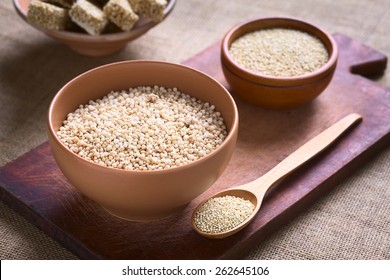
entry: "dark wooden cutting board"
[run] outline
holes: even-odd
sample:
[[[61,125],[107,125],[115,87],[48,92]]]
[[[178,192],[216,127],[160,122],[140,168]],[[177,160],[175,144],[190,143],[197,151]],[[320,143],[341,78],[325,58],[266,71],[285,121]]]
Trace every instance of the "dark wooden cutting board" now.
[[[235,152],[225,172],[209,191],[186,206],[181,212],[160,221],[145,223],[133,223],[110,216],[99,205],[85,197],[69,184],[56,165],[46,142],[0,169],[0,198],[30,221],[79,257],[89,259],[202,259],[237,258],[261,242],[266,242],[266,237],[296,216],[360,166],[369,158],[390,142],[390,90],[383,87],[361,76],[379,76],[385,71],[387,59],[384,55],[345,36],[336,33],[335,37],[340,50],[340,58],[335,76],[330,85],[315,101],[298,109],[281,111],[264,110],[247,104],[236,98],[240,116],[239,138]],[[365,119],[341,138],[335,145],[290,176],[269,194],[256,218],[246,229],[236,235],[223,240],[209,240],[197,235],[191,227],[190,220],[191,212],[200,200],[221,189],[244,183],[259,177],[304,143],[341,118],[352,112],[360,113]],[[227,87],[221,70],[219,56],[219,44],[217,43],[183,63],[210,74]]]

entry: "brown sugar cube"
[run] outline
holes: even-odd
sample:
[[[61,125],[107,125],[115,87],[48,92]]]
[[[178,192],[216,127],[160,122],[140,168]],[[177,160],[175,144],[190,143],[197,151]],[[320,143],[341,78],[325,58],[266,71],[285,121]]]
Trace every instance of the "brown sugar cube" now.
[[[161,22],[164,16],[164,11],[167,5],[167,1],[165,0],[129,0],[132,7],[134,11],[150,19],[155,22]]]
[[[103,10],[109,20],[125,31],[130,31],[139,18],[137,14],[135,14],[130,5],[128,0],[111,0],[105,5]]]
[[[56,4],[64,8],[71,8],[72,6],[77,0],[47,0],[49,1],[45,1],[53,4]]]
[[[48,29],[55,30],[62,30],[66,29],[69,25],[70,21],[68,14],[68,10],[63,8],[58,7],[54,5],[36,0],[32,0],[29,5],[29,9],[27,15],[27,20],[32,23],[43,27]]]
[[[104,29],[108,22],[107,18],[102,10],[96,6],[85,0],[78,0],[72,7],[69,12],[69,14],[72,20],[90,34],[93,35],[99,35]]]

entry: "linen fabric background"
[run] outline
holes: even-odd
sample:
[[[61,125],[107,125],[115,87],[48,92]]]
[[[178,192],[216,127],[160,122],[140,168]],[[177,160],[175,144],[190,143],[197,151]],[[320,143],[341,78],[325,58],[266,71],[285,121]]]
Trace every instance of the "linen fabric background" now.
[[[46,133],[46,116],[48,105],[58,89],[71,79],[85,71],[104,64],[123,60],[144,59],[155,59],[180,63],[221,39],[227,30],[238,22],[260,16],[292,16],[302,18],[319,26],[331,33],[343,33],[390,56],[389,28],[390,24],[390,0],[334,0],[311,1],[307,0],[281,1],[250,0],[236,1],[216,0],[212,1],[190,0],[178,0],[174,11],[165,21],[142,37],[131,43],[121,52],[107,57],[93,58],[79,55],[27,25],[15,12],[11,0],[0,1],[0,165],[4,165],[47,140]],[[347,178],[331,192],[264,242],[253,248],[243,258],[250,259],[390,259],[390,146]],[[72,259],[76,257],[0,201],[0,259]],[[390,70],[378,82],[390,88]]]

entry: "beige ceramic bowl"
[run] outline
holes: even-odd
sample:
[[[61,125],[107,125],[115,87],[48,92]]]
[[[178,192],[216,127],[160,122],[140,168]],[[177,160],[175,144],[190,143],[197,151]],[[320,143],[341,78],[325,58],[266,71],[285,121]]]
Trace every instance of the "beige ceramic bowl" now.
[[[285,109],[297,107],[310,101],[316,97],[327,87],[331,80],[335,71],[338,55],[338,49],[335,41],[329,34],[314,25],[299,19],[275,17],[276,18],[264,18],[247,21],[237,25],[227,32],[223,39],[221,47],[221,59],[223,72],[234,93],[250,103],[264,108],[277,109]],[[288,77],[282,77],[263,75],[249,70],[236,63],[229,52],[230,45],[238,38],[250,32],[269,28],[285,28],[294,29],[306,32],[318,38],[323,42],[329,54],[329,59],[327,63],[317,70],[311,73],[300,76]]]
[[[222,173],[231,158],[236,143],[238,128],[238,113],[234,101],[227,90],[214,79],[196,70],[181,65],[164,62],[150,61],[130,61],[111,64],[96,68],[77,77],[65,85],[54,98],[50,106],[48,114],[48,129],[49,141],[53,154],[58,165],[64,174],[75,187],[84,194],[101,205],[112,214],[129,220],[144,221],[157,219],[167,216],[208,189]],[[69,112],[73,112],[79,105],[102,97],[112,90],[119,90],[143,85],[161,85],[167,87],[176,87],[183,92],[215,105],[217,110],[223,114],[228,131],[228,136],[218,148],[206,156],[189,164],[164,170],[150,171],[129,171],[105,167],[90,162],[73,153],[57,138],[56,133]]]
[[[28,7],[31,0],[13,0],[14,6],[18,14],[29,24],[40,31],[44,33],[48,36],[60,42],[65,44],[70,48],[76,52],[84,55],[95,56],[99,56],[111,54],[121,50],[125,47],[127,43],[139,37],[158,24],[144,18],[141,18],[130,32],[120,32],[109,34],[105,34],[98,36],[94,36],[84,33],[80,33],[68,31],[62,31],[50,30],[31,23],[27,20]],[[175,4],[175,0],[168,0],[168,4],[164,12],[164,19],[170,14]]]

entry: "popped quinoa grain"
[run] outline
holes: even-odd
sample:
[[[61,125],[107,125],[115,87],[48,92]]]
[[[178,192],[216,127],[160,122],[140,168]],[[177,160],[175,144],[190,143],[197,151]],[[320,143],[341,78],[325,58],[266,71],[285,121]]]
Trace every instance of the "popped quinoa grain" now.
[[[216,111],[214,105],[197,99],[181,92],[176,88],[166,88],[158,86],[144,86],[121,91],[113,91],[101,99],[96,100],[80,106],[75,112],[69,114],[57,133],[58,137],[71,151],[85,159],[104,166],[128,170],[153,170],[169,168],[186,164],[205,156],[217,148],[227,136],[227,130],[221,113]]]
[[[204,203],[196,212],[194,218],[194,222],[196,226],[200,231],[208,233],[218,233],[227,231],[232,229],[244,222],[253,212],[255,206],[250,201],[239,197],[226,195],[222,197],[211,198]]]
[[[305,32],[297,30],[282,28],[269,28],[248,33],[237,39],[230,46],[229,52],[235,61],[242,66],[247,69],[257,73],[274,76],[298,76],[313,72],[325,64],[329,60],[329,55],[325,46],[319,39]]]

